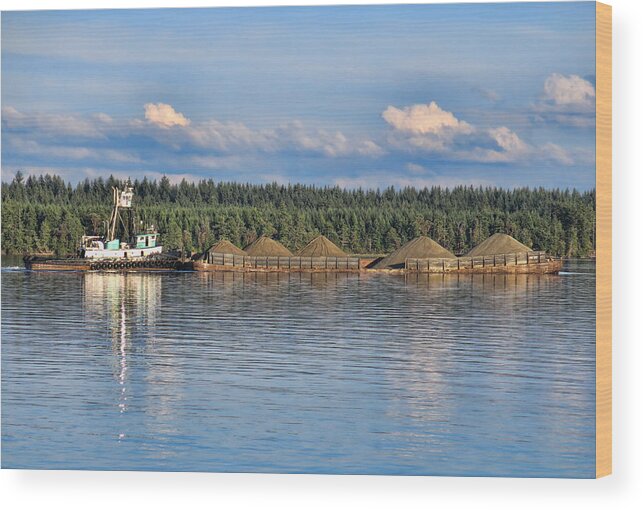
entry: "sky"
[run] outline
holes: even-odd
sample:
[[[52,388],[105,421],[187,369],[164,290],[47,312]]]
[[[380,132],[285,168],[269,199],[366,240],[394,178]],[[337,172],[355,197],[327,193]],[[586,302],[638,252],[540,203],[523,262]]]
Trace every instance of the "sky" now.
[[[260,183],[275,182],[371,188],[474,185],[590,189],[595,188],[595,4],[591,2],[520,3],[182,9],[2,12],[2,180],[10,181],[19,169],[25,174],[55,173],[72,182],[94,177],[157,178],[167,174],[171,181],[208,179]]]

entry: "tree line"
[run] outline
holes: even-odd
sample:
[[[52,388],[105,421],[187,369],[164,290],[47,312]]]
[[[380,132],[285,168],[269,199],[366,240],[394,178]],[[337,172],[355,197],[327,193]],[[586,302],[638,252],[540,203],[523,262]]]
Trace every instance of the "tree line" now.
[[[166,248],[200,252],[223,237],[242,248],[261,235],[272,236],[292,250],[298,250],[317,235],[323,234],[348,252],[358,254],[381,254],[389,252],[418,235],[427,235],[458,255],[464,253],[493,233],[503,232],[536,249],[560,256],[591,256],[595,249],[595,190],[584,191],[536,188],[507,189],[488,187],[422,188],[348,189],[297,184],[282,185],[276,183],[261,185],[205,180],[172,184],[166,176],[157,181],[145,178],[133,181],[137,220],[160,229],[162,243]],[[19,171],[10,183],[2,182],[2,252],[13,254],[51,252],[61,255],[74,253],[83,234],[103,234],[111,209],[111,186],[122,188],[127,182],[112,177],[81,181],[74,186],[55,175],[24,177]]]

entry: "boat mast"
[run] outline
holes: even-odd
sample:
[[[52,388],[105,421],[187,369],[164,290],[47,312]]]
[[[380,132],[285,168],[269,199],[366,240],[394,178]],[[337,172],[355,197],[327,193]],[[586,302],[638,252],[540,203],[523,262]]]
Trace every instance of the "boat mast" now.
[[[114,239],[118,215],[118,190],[116,187],[112,187],[113,197],[113,207],[110,220],[110,225],[107,240],[110,241]]]
[[[119,211],[119,207],[125,209],[132,209],[133,188],[128,183],[123,191],[119,191],[118,187],[112,187],[113,195],[113,208],[110,220],[110,225],[108,233],[108,241],[115,240],[117,222],[120,217]],[[133,224],[133,218],[130,218],[130,219]]]

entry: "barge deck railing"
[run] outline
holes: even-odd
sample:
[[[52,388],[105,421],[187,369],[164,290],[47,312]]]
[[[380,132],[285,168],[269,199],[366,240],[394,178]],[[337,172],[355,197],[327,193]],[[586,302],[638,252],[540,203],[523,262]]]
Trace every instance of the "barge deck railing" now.
[[[208,253],[203,261],[212,265],[236,268],[295,270],[308,269],[331,270],[353,270],[358,271],[360,266],[358,257],[303,257],[291,256],[255,256],[217,253]]]
[[[420,272],[444,272],[471,269],[478,269],[494,267],[503,267],[521,265],[540,264],[548,262],[552,260],[544,251],[530,251],[528,252],[522,252],[496,255],[450,258],[407,258],[405,261],[405,268],[407,271]]]

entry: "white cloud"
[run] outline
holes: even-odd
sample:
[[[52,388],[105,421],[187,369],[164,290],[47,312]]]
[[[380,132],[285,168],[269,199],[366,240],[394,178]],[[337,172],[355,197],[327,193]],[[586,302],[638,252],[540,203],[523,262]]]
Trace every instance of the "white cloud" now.
[[[595,96],[595,90],[593,85],[588,81],[576,75],[563,76],[557,73],[553,73],[545,80],[544,87],[544,99],[558,106],[568,107],[572,106],[577,107],[590,108],[594,106]]]
[[[5,123],[15,123],[24,120],[25,116],[24,114],[20,112],[15,108],[11,106],[2,106],[2,121]]]
[[[553,143],[547,143],[539,147],[533,146],[525,142],[514,132],[505,126],[488,130],[488,135],[497,148],[491,149],[476,147],[467,152],[460,153],[460,158],[487,163],[522,163],[535,160],[552,162],[567,166],[575,163],[571,155],[561,147]]]
[[[534,105],[534,121],[538,123],[553,123],[582,128],[590,128],[595,126],[595,88],[590,82],[576,75],[565,76],[554,72],[544,81],[544,92],[539,102]]]
[[[167,128],[175,126],[185,127],[190,124],[190,120],[181,113],[177,112],[171,105],[163,103],[148,103],[144,105],[145,113],[145,119],[149,122],[164,128]]]
[[[94,151],[84,147],[62,146],[43,146],[35,141],[18,137],[11,137],[6,143],[8,148],[17,153],[24,155],[34,155],[57,158],[61,158],[75,160],[85,159],[94,156]]]
[[[405,107],[401,109],[389,105],[382,115],[383,119],[393,128],[387,138],[388,143],[394,147],[404,150],[428,152],[448,152],[456,137],[465,137],[474,133],[474,128],[469,124],[456,118],[454,114],[439,107],[433,100],[430,104],[418,104]]]
[[[308,128],[301,121],[295,121],[270,129],[253,129],[240,122],[231,122],[225,123],[215,120],[211,120],[198,124],[194,124],[185,130],[186,142],[203,149],[208,149],[226,153],[242,152],[259,152],[274,153],[288,151],[316,154],[334,158],[358,155],[369,157],[378,157],[385,152],[379,145],[368,139],[352,138],[338,131],[332,132],[321,129]],[[173,135],[172,140],[178,139]]]
[[[93,116],[99,123],[108,124],[108,125],[113,123],[113,121],[112,117],[106,114],[101,112],[94,115]]]
[[[360,155],[372,157],[377,157],[385,154],[387,152],[376,143],[370,140],[363,140],[359,141],[356,147],[356,150]]]
[[[378,157],[386,153],[379,145],[369,139],[351,138],[338,131],[332,132],[322,129],[307,129],[299,120],[280,127],[276,130],[273,138],[279,140],[292,150],[321,154],[333,158],[357,155],[369,157]]]
[[[544,123],[551,122],[579,128],[591,128],[595,126],[595,116],[589,112],[561,112],[545,111],[542,107],[540,110],[533,118],[535,123]]]
[[[52,138],[70,136],[82,138],[91,138],[96,139],[105,137],[102,127],[96,120],[78,115],[74,114],[50,114],[46,113],[36,114],[25,114],[10,106],[6,106],[2,108],[2,126],[10,129],[37,130],[41,135],[45,135]]]
[[[489,101],[493,103],[497,103],[501,98],[498,92],[493,90],[482,87],[472,87],[472,91],[476,92]]]
[[[428,104],[417,104],[399,109],[391,105],[381,114],[385,121],[391,125],[394,129],[414,134],[434,135],[440,138],[451,137],[457,134],[468,134],[473,132],[473,128],[466,122],[458,120],[452,113],[444,110],[433,101]]]
[[[547,143],[539,148],[541,157],[563,165],[568,166],[574,164],[574,158],[564,149],[560,146],[556,144],[552,143]]]
[[[490,135],[494,139],[497,144],[505,153],[517,155],[527,153],[529,150],[529,146],[514,132],[505,126],[488,130]]]
[[[113,149],[105,149],[80,146],[53,144],[43,144],[31,139],[19,136],[10,136],[5,143],[7,148],[16,153],[22,155],[28,155],[37,156],[54,159],[59,159],[76,161],[85,160],[108,161],[120,163],[141,163],[143,160],[131,153]]]
[[[184,143],[200,148],[214,150],[220,152],[231,152],[237,150],[253,150],[270,152],[276,150],[275,142],[270,134],[248,128],[245,124],[238,122],[230,122],[226,123],[213,119],[189,127],[184,132],[185,138],[179,139]],[[178,139],[173,136],[172,139]]]
[[[427,168],[421,165],[414,163],[407,163],[406,168],[409,172],[416,175],[420,175],[425,174],[428,172]]]

